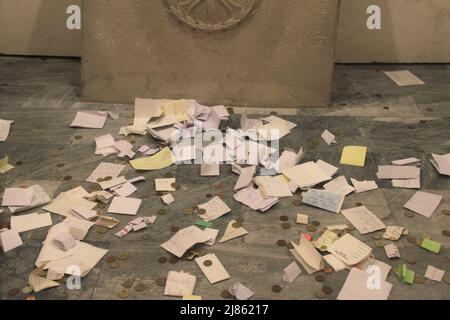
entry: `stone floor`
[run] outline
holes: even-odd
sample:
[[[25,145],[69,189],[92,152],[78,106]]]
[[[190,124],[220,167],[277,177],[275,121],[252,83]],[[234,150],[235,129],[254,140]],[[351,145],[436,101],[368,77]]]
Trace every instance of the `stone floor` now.
[[[112,231],[101,236],[92,228],[85,241],[96,246],[109,249],[112,256],[128,250],[130,258],[117,269],[110,269],[104,258],[82,281],[82,291],[69,291],[63,286],[36,294],[37,299],[115,299],[123,281],[131,277],[148,284],[147,290],[139,293],[131,288],[129,299],[163,299],[163,288],[156,285],[155,280],[173,270],[183,270],[197,276],[196,294],[208,299],[220,299],[221,292],[239,281],[256,292],[255,299],[315,299],[314,293],[322,287],[312,276],[302,275],[291,286],[282,282],[282,271],[293,259],[288,249],[276,246],[279,239],[298,240],[298,233],[305,229],[295,224],[295,215],[301,211],[324,225],[345,223],[343,216],[332,214],[306,206],[294,207],[291,199],[283,200],[266,214],[256,213],[232,200],[232,188],[237,178],[228,166],[223,168],[221,176],[216,178],[199,177],[199,168],[191,166],[172,167],[161,171],[144,173],[148,180],[139,186],[137,196],[144,200],[139,214],[152,215],[163,205],[154,192],[153,179],[172,171],[182,185],[168,215],[159,217],[156,224],[143,232],[130,234],[122,240],[115,238]],[[407,226],[412,235],[428,234],[444,246],[441,255],[434,255],[409,243],[403,238],[397,243],[403,258],[414,256],[419,262],[410,268],[423,275],[429,263],[449,272],[449,240],[440,233],[450,229],[449,217],[440,213],[444,207],[450,207],[450,179],[438,175],[427,160],[431,152],[443,154],[450,152],[450,65],[412,65],[408,66],[376,65],[339,65],[336,69],[332,108],[279,109],[279,115],[298,124],[298,129],[282,140],[281,146],[297,148],[302,145],[308,148],[306,160],[322,159],[337,166],[343,145],[367,145],[369,150],[366,168],[340,166],[341,174],[361,179],[374,179],[377,166],[400,158],[414,156],[423,160],[422,189],[444,196],[444,201],[430,220],[418,215],[408,219],[402,206],[415,191],[391,188],[390,182],[380,182],[381,190],[346,197],[344,210],[361,201],[387,224]],[[101,104],[80,102],[80,64],[79,60],[6,57],[0,57],[0,118],[16,120],[6,143],[0,143],[0,153],[8,154],[12,164],[23,163],[0,177],[0,188],[38,183],[54,195],[78,185],[89,186],[83,181],[102,160],[118,161],[112,156],[104,159],[94,156],[93,138],[109,132],[117,136],[119,127],[129,124],[133,119],[132,105]],[[226,201],[233,210],[229,217],[214,222],[214,227],[223,230],[230,217],[243,217],[249,234],[245,237],[209,248],[209,252],[216,253],[232,276],[230,280],[211,286],[193,261],[183,260],[174,265],[157,263],[159,258],[168,255],[159,245],[171,237],[171,226],[184,227],[191,225],[196,217],[183,216],[183,208],[206,202],[206,195],[219,183],[225,184]],[[47,229],[21,234],[25,245],[6,254],[0,252],[0,299],[24,299],[25,295],[8,296],[9,289],[26,287],[28,274],[32,271]],[[394,285],[390,299],[450,299],[449,285],[428,281],[423,285],[404,286],[392,272],[387,280]],[[120,111],[121,118],[115,122],[109,119],[103,130],[71,129],[69,125],[77,110],[105,109]],[[401,69],[408,68],[426,82],[425,86],[399,88],[381,72],[386,69]],[[348,273],[344,271],[326,276],[326,283],[335,290],[328,298],[335,299]],[[352,233],[374,248],[376,258],[397,266],[402,260],[386,261],[384,250],[376,248],[371,237]],[[329,147],[320,141],[320,133],[327,128],[338,135],[339,146]],[[288,215],[293,227],[289,230],[281,229],[280,215]],[[261,108],[248,111],[252,115],[262,115],[273,111]],[[63,155],[55,159],[51,153],[60,146],[65,149]],[[8,224],[10,213],[2,213],[0,223]],[[240,120],[235,114],[227,125],[236,126]],[[282,293],[273,293],[271,287],[278,284],[283,288]],[[150,137],[136,137],[138,145],[148,142]],[[60,176],[72,175],[74,180],[67,182],[61,181]],[[136,175],[130,167],[125,172],[129,178]],[[64,168],[57,168],[58,163],[65,163]],[[53,215],[54,223],[62,219]],[[123,217],[121,227],[129,220]],[[245,109],[235,109],[238,114]]]

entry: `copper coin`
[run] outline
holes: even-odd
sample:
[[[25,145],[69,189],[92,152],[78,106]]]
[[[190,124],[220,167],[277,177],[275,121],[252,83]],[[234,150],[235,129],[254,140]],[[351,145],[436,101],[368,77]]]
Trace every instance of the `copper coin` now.
[[[288,217],[284,215],[282,217],[281,215],[279,219],[281,219],[279,220],[285,222],[289,220],[289,217]]]
[[[411,235],[407,237],[407,241],[410,243],[415,243],[417,241],[416,237],[415,237]]]
[[[164,264],[167,263],[168,259],[165,257],[160,257],[158,260],[158,261],[160,264]]]
[[[443,230],[442,232],[442,236],[443,235],[446,237],[450,237],[450,230]]]
[[[314,221],[310,223],[317,228],[320,227],[321,223],[318,221]]]
[[[17,296],[15,295],[19,294],[20,290],[17,288],[12,288],[8,291],[8,295],[11,296]]]
[[[425,282],[425,278],[423,276],[416,274],[414,278],[414,283],[417,284],[424,284]]]
[[[415,213],[410,211],[406,211],[405,210],[404,215],[409,218],[413,218],[415,217]]]
[[[37,300],[37,298],[35,296],[31,295],[29,296],[28,297],[27,295],[26,300],[32,301],[30,300]]]
[[[382,235],[380,234],[374,234],[373,236],[372,234],[372,239],[378,241],[382,239]]]
[[[320,283],[326,282],[325,281],[325,276],[321,275],[317,275],[315,278],[316,281]]]
[[[287,243],[285,240],[278,240],[277,243],[278,246],[281,247],[286,247]]]
[[[358,207],[362,207],[364,205],[360,202],[358,202],[354,204],[356,205],[354,206]]]
[[[134,288],[137,292],[142,292],[146,290],[147,286],[147,285],[141,282],[137,284]]]
[[[129,279],[125,280],[122,284],[123,287],[127,289],[129,289],[133,286],[134,282],[134,280],[132,279]]]
[[[205,267],[209,267],[212,266],[213,262],[212,264],[212,261],[208,260],[205,260],[203,263],[203,264]]]
[[[133,145],[137,144],[136,143],[136,141],[134,140],[130,140],[129,143]]]
[[[57,166],[58,168],[62,168],[66,165],[63,163],[58,163]]]
[[[179,227],[175,226],[172,226],[171,228],[171,232],[176,233],[180,230]]]
[[[416,265],[417,263],[417,259],[415,257],[409,256],[410,257],[406,257],[406,262],[411,265]]]
[[[118,295],[119,298],[124,299],[128,298],[129,297],[129,293],[127,289],[123,289],[119,291],[117,295]]]
[[[329,274],[333,273],[333,271],[332,267],[328,266],[327,266],[323,269],[324,273]]]
[[[104,227],[98,226],[96,228],[97,233],[100,234],[104,234],[108,232],[108,229]]]
[[[241,224],[245,222],[245,219],[243,217],[239,217],[235,219],[237,223],[241,223]]]
[[[281,225],[283,229],[287,230],[291,228],[292,227],[290,223],[284,223]]]
[[[272,291],[275,293],[280,293],[282,290],[281,286],[277,285],[275,285],[272,287]]]
[[[181,184],[176,182],[175,182],[171,184],[172,188],[176,189],[177,190],[181,188]]]
[[[378,240],[380,241],[376,241],[375,246],[378,248],[384,248],[385,246],[385,244],[383,240]]]
[[[221,297],[224,299],[230,299],[232,297],[231,293],[227,290],[225,290],[221,292]]]
[[[324,286],[322,289],[323,292],[327,295],[329,295],[333,293],[333,289],[332,288],[328,286]]]
[[[292,203],[294,206],[298,206],[297,207],[302,205],[302,200],[298,199],[294,200],[293,199]]]
[[[68,181],[72,180],[72,176],[68,175],[66,177],[65,175],[63,179],[65,180],[63,181]]]
[[[106,261],[108,264],[116,261],[116,258],[113,256],[108,256],[106,259]]]
[[[179,260],[179,258],[175,256],[171,256],[169,259],[169,263],[172,264],[176,264]]]
[[[232,107],[228,108],[227,109],[227,110],[230,115],[234,114],[234,108],[230,108]]]
[[[292,243],[290,242],[288,242],[286,246],[287,246],[287,248],[291,250],[295,248],[294,247]]]
[[[324,299],[326,297],[326,293],[322,290],[318,290],[320,291],[316,291],[315,296],[316,298],[320,299]]]
[[[242,227],[242,223],[236,222],[232,224],[232,227],[236,229],[238,229]]]
[[[184,210],[184,214],[187,215],[192,215],[194,213],[194,209],[192,208],[185,208]]]
[[[197,211],[198,215],[202,215],[206,214],[207,211],[204,209],[198,209]]]
[[[17,160],[16,165],[19,166],[23,165],[24,162],[22,161],[18,161]]]
[[[443,215],[450,216],[450,209],[443,209],[445,210],[441,210],[443,211],[441,212]]]
[[[118,255],[118,259],[121,260],[126,260],[130,257],[129,256],[128,252],[122,252]]]
[[[172,173],[169,172],[165,174],[164,177],[167,178],[173,178],[176,176]]]
[[[161,287],[164,287],[166,285],[167,279],[166,277],[161,277],[156,280],[156,284]]]
[[[213,198],[213,195],[210,193],[209,193],[205,195],[207,196],[205,197],[209,198]]]
[[[83,138],[82,135],[78,135],[73,138],[76,140],[81,140]]]
[[[120,262],[118,261],[114,261],[110,263],[109,262],[109,267],[112,269],[118,269],[120,266]]]

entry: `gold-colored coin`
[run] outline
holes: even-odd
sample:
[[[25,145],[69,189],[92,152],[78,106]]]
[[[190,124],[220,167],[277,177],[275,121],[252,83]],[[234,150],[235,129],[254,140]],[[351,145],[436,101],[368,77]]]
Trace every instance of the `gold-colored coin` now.
[[[202,215],[206,214],[207,211],[205,209],[201,208],[200,207],[197,211],[198,215]]]
[[[105,176],[103,180],[106,182],[113,180],[112,179],[112,177],[111,176],[107,176],[106,178]]]
[[[104,227],[98,226],[96,228],[97,233],[100,234],[104,234],[108,232],[108,229]]]
[[[127,289],[130,289],[134,284],[134,280],[132,279],[126,279],[122,284],[123,287]]]
[[[385,244],[383,240],[378,240],[380,241],[376,241],[375,246],[378,248],[384,248]]]
[[[120,262],[118,261],[114,261],[110,263],[109,262],[109,267],[112,269],[118,269],[120,266]]]
[[[318,221],[312,221],[311,224],[317,228],[321,226],[321,223]]]
[[[185,208],[184,210],[184,214],[187,215],[193,215],[194,211],[194,209],[192,208]]]
[[[445,210],[441,210],[443,211],[441,212],[443,215],[450,216],[450,209],[443,209]]]
[[[239,217],[235,219],[237,223],[241,223],[241,224],[245,222],[245,219],[243,217]]]
[[[121,260],[126,260],[130,257],[129,256],[128,252],[122,252],[118,255],[118,259]]]
[[[327,266],[323,269],[324,273],[329,274],[333,273],[333,271],[332,267],[328,266]]]
[[[326,297],[326,293],[322,290],[318,290],[320,291],[316,291],[315,296],[316,298],[320,299],[324,299]]]
[[[167,178],[173,178],[176,176],[172,173],[169,172],[165,174],[164,177]]]
[[[83,138],[82,135],[78,135],[73,138],[76,140],[81,140]]]
[[[122,299],[127,299],[129,296],[129,291],[127,289],[123,289],[118,292],[118,297]]]
[[[63,163],[58,163],[57,166],[58,168],[62,168],[66,165]]]
[[[41,272],[40,270],[38,274],[39,276],[40,277],[44,277],[44,279],[47,275],[47,271],[45,270],[41,270]]]

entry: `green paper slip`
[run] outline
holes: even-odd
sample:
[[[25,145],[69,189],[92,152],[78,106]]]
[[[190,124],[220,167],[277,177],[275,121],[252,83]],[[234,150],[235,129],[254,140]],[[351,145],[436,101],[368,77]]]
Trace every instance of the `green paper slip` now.
[[[436,254],[439,254],[441,250],[441,243],[427,239],[424,239],[421,245],[421,247],[427,250]]]
[[[406,283],[411,285],[414,284],[415,272],[414,273],[411,269],[410,271],[405,264],[401,265],[400,265],[396,268],[395,273],[402,283]]]
[[[208,222],[203,220],[197,220],[195,224],[198,226],[204,227],[206,228],[210,228],[213,224],[212,222]]]

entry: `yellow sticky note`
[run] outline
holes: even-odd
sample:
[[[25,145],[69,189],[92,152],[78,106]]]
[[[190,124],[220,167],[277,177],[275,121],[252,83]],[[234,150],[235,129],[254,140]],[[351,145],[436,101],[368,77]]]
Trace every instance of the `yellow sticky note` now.
[[[166,147],[155,155],[153,156],[130,161],[131,166],[136,170],[149,171],[158,170],[169,167],[173,164],[175,159],[170,148]]]
[[[341,164],[354,166],[363,167],[365,166],[365,162],[367,151],[367,147],[355,146],[346,146],[343,151],[341,159]]]
[[[0,173],[5,173],[10,170],[14,168],[14,166],[10,165],[9,162],[8,156],[6,156],[2,159],[0,159]]]
[[[201,296],[191,295],[185,295],[187,296],[183,296],[183,300],[198,301],[202,300],[202,297]]]

